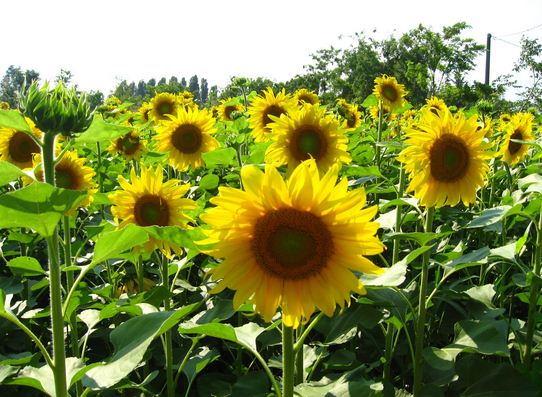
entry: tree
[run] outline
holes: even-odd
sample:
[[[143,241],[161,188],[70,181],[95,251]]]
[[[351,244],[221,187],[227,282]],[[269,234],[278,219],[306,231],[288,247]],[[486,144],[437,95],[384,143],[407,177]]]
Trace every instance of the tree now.
[[[187,86],[187,83],[185,78],[183,76],[181,79],[181,86],[184,90]]]
[[[528,71],[531,79],[531,85],[526,87],[521,87],[525,90],[519,95],[522,99],[521,104],[522,109],[526,110],[529,106],[542,107],[542,43],[538,43],[538,39],[530,39],[524,36],[521,40],[521,51],[519,59],[514,66],[514,72]]]
[[[202,104],[206,103],[208,99],[209,90],[208,87],[208,83],[206,79],[204,78],[201,79],[200,95],[200,99]]]
[[[72,71],[61,69],[59,74],[56,77],[54,82],[58,84],[60,82],[64,84],[66,86],[68,86],[71,81],[73,77]]]
[[[143,98],[145,98],[148,92],[147,89],[147,84],[142,80],[141,79],[138,83],[136,91],[137,96]]]
[[[165,77],[163,77],[158,81],[157,85],[164,85],[166,84],[166,80]]]
[[[100,91],[90,91],[88,94],[88,98],[89,104],[91,109],[96,109],[96,108],[104,103],[104,94]]]
[[[0,101],[4,101],[10,104],[10,107],[14,108],[17,107],[18,99],[18,92],[25,90],[30,86],[33,81],[39,81],[39,73],[33,70],[27,70],[23,72],[20,68],[12,65],[7,69],[5,74],[0,82]]]
[[[200,89],[199,84],[198,77],[199,76],[195,75],[191,77],[189,81],[188,90],[192,93],[194,97],[194,101],[199,102],[200,100]]]

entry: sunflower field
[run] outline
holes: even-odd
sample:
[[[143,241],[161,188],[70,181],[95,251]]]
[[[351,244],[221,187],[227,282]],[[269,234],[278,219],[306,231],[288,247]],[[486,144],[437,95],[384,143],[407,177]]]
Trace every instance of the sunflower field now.
[[[17,110],[3,104],[0,114],[0,392],[4,396],[275,396],[282,397],[355,396],[542,396],[542,184],[540,114],[529,112],[498,114],[481,107],[459,108],[433,96],[421,107],[411,106],[405,86],[389,75],[376,76],[372,93],[359,105],[340,98],[325,102],[310,89],[249,91],[240,86],[238,94],[211,106],[196,102],[190,92],[158,93],[139,106],[110,97],[99,109],[90,108],[86,95],[59,83],[55,86],[33,84],[20,96]]]

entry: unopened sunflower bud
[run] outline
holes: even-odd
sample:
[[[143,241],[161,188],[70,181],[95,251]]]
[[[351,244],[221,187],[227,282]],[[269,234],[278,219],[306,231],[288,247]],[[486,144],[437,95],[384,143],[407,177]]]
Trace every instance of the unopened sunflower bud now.
[[[39,129],[46,133],[55,135],[60,133],[66,136],[70,136],[74,133],[83,132],[90,126],[93,118],[93,113],[91,110],[85,93],[80,94],[73,88],[68,89],[60,82],[54,89],[50,90],[46,82],[40,89],[36,83],[33,83],[26,92],[21,95],[20,102],[20,106],[23,113],[35,122]]]

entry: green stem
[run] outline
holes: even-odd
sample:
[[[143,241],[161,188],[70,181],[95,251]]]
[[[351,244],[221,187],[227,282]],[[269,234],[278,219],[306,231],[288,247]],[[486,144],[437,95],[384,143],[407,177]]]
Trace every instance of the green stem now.
[[[430,252],[429,250],[423,254],[421,276],[419,296],[418,307],[418,315],[416,324],[415,343],[414,373],[413,392],[414,397],[419,397],[421,393],[423,374],[423,359],[424,337],[425,329],[426,307],[426,298],[428,286],[428,272]],[[429,207],[427,211],[424,230],[427,234],[431,232],[434,213],[434,207]]]
[[[294,386],[303,383],[304,379],[304,365],[303,348],[303,344],[297,352],[295,352],[295,346],[294,344],[295,362],[295,371]],[[296,339],[299,340],[303,333],[304,326],[300,325],[296,330]]]
[[[514,185],[513,180],[513,179],[509,165],[505,162],[503,162],[504,164],[507,175],[507,177],[509,188],[510,194],[512,194]]]
[[[379,170],[380,168],[381,159],[380,148],[380,144],[382,137],[383,112],[383,106],[382,101],[379,101],[379,112],[377,128],[377,138],[375,146],[375,154],[376,164],[378,168]]]
[[[525,350],[523,362],[528,369],[531,369],[532,359],[532,346],[535,324],[535,320],[538,298],[540,291],[540,277],[542,257],[542,207],[541,209],[537,231],[537,237],[535,247],[533,270],[533,276],[530,291],[527,324],[527,329],[525,341]]]
[[[402,163],[400,167],[399,180],[399,184],[397,196],[398,200],[402,198],[404,192],[405,184],[404,169]],[[397,263],[399,259],[400,243],[400,239],[395,237],[393,245],[392,260],[392,264]],[[395,232],[399,233],[401,229],[402,213],[401,214],[402,205],[397,204],[396,209]]]
[[[171,330],[167,330],[164,335],[165,341],[165,350],[166,370],[167,392],[167,397],[174,397],[175,395],[174,381],[173,370],[173,354],[172,335]],[[162,280],[163,286],[168,292],[170,288],[169,283],[169,276],[168,267],[169,263],[166,259],[162,257],[161,262]],[[171,304],[169,294],[164,300],[164,310],[168,312],[171,308]],[[140,290],[141,292],[144,284],[140,284]]]
[[[63,243],[64,253],[64,263],[65,267],[71,267],[72,263],[71,244],[71,240],[70,217],[66,214],[63,218],[63,223],[64,239]],[[79,348],[79,337],[78,333],[76,312],[74,310],[70,317],[70,344],[73,357],[80,357]],[[71,270],[66,271],[67,287],[67,292],[71,289],[74,283],[74,271]],[[83,393],[83,387],[81,382],[76,382],[76,395],[79,396]]]
[[[138,256],[136,260],[136,264],[135,264],[137,279],[138,286],[139,292],[143,292],[144,284],[144,272],[142,258],[141,256]]]
[[[383,380],[387,383],[392,384],[391,375],[391,362],[393,354],[393,341],[394,337],[395,329],[394,325],[390,322],[388,322],[385,332],[385,359],[383,373]]]
[[[304,341],[310,332],[318,323],[324,315],[321,311],[309,324],[304,330],[300,337],[298,337],[294,346],[294,353],[296,354],[300,351],[303,346]]]
[[[50,305],[52,328],[53,352],[53,359],[54,365],[53,369],[56,397],[68,397],[66,374],[66,363],[64,337],[64,325],[62,305],[61,282],[61,276],[59,254],[59,246],[57,230],[56,227],[51,236],[46,238],[48,251],[49,269],[49,277]],[[54,165],[55,137],[53,133],[48,132],[44,134],[44,142],[42,152],[42,160],[45,182],[55,186],[55,169]]]
[[[102,193],[104,192],[103,185],[102,164],[102,160],[101,147],[99,142],[96,143],[97,153],[97,176],[99,188],[99,192]],[[101,220],[105,219],[105,214],[104,207],[102,204],[100,207]]]
[[[174,384],[178,384],[180,376],[192,352],[195,348],[197,345],[199,341],[204,336],[197,336],[199,337],[192,338],[192,343],[190,347],[186,353],[183,360],[180,365],[177,371],[177,373],[174,380]]]
[[[282,327],[282,337],[283,359],[283,397],[293,397],[294,383],[294,371],[295,365],[294,344],[293,331],[292,327],[285,326],[283,322]]]
[[[489,208],[493,208],[493,202],[495,194],[495,177],[498,169],[497,165],[498,163],[496,159],[494,159],[493,162],[493,174],[491,179],[491,183],[489,201]]]

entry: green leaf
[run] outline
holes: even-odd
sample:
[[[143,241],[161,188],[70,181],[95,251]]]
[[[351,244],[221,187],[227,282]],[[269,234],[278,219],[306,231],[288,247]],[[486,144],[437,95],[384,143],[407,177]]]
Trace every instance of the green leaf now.
[[[18,369],[19,368],[9,365],[0,365],[0,384],[7,378],[16,373],[17,373]]]
[[[47,183],[37,182],[33,182],[32,184],[14,192],[5,194],[0,197],[0,228],[23,227],[32,229],[43,236],[48,237],[52,236],[55,229],[58,223],[66,211],[72,208],[85,196],[85,192],[80,191],[56,188]]]
[[[490,250],[490,256],[496,256],[514,261],[515,261],[516,250],[517,242],[513,242],[511,243],[500,247],[494,248]]]
[[[493,308],[496,307],[492,304],[492,300],[496,293],[494,284],[487,284],[482,286],[475,286],[463,292],[473,299],[478,301],[482,303],[489,308]]]
[[[185,368],[184,366],[183,371],[187,377],[188,381],[188,387],[185,393],[187,393],[196,377],[205,367],[220,357],[220,353],[214,349],[209,349],[206,345],[198,349],[197,353],[193,354],[186,363]]]
[[[453,348],[463,351],[468,350],[473,350],[479,353],[489,355],[496,354],[508,356],[509,352],[507,343],[508,327],[507,322],[503,320],[483,319],[485,320],[463,320],[456,323],[455,330],[456,336],[454,341],[451,345],[447,346],[448,349]]]
[[[270,385],[269,378],[263,370],[258,371],[251,371],[245,375],[240,378],[233,386],[232,390],[231,397],[267,397],[269,394]]]
[[[23,256],[12,259],[7,263],[13,273],[24,277],[31,276],[38,276],[46,274],[40,264],[34,257]]]
[[[526,192],[533,192],[542,193],[542,175],[538,174],[531,174],[527,176],[518,180],[518,186]]]
[[[334,381],[330,381],[328,377],[321,381],[302,384],[295,387],[295,391],[299,396],[308,397],[379,397],[383,396],[383,384],[380,382],[375,382],[370,380],[364,379],[366,376],[365,372],[367,368],[361,367],[348,372]]]
[[[217,188],[219,184],[219,178],[217,175],[213,174],[208,174],[204,176],[203,176],[199,182],[199,188],[203,189],[204,190],[212,190]]]
[[[445,275],[458,270],[471,266],[476,265],[487,262],[487,257],[489,256],[490,252],[489,248],[486,246],[479,249],[470,252],[443,265],[445,269]]]
[[[363,107],[368,108],[374,106],[378,106],[378,98],[373,94],[369,94],[365,99],[362,104]]]
[[[19,111],[13,110],[5,110],[1,109],[0,112],[0,128],[8,128],[30,133],[33,133],[30,127],[27,123],[23,115]]]
[[[13,164],[4,160],[0,160],[0,186],[2,186],[17,179],[25,174],[23,171]]]
[[[114,258],[134,247],[145,243],[149,237],[147,232],[142,228],[133,224],[128,224],[127,226],[119,230],[103,233],[98,236],[94,249],[94,256],[92,260],[92,264],[100,263],[108,259]]]
[[[205,163],[209,167],[213,167],[219,165],[227,166],[237,164],[237,160],[235,160],[237,154],[234,148],[220,148],[216,150],[210,152],[202,153],[202,157]]]
[[[95,144],[99,142],[110,142],[115,139],[128,133],[134,128],[131,127],[108,123],[101,118],[95,117],[89,128],[75,139],[75,143],[79,145],[90,144]]]
[[[318,331],[325,336],[324,344],[329,345],[343,344],[355,337],[358,327],[362,327],[369,329],[373,327],[380,322],[383,317],[383,313],[371,305],[356,303],[354,303],[340,315],[330,318],[326,316],[322,318],[317,326]]]
[[[496,223],[503,219],[506,214],[512,207],[508,205],[496,207],[485,210],[477,217],[472,220],[465,228],[476,228],[485,227]]]
[[[199,325],[194,323],[188,322],[180,325],[179,329],[179,333],[184,334],[196,334],[210,336],[234,342],[246,347],[256,350],[256,339],[265,329],[254,323],[248,323],[240,327],[235,328],[229,324],[213,323],[203,324]]]
[[[434,232],[420,232],[398,233],[390,233],[385,236],[386,240],[401,239],[412,240],[417,242],[421,246],[425,245],[432,240],[439,239],[448,235],[452,233],[451,231],[442,232],[438,233]]]
[[[384,272],[378,275],[370,274],[362,274],[360,277],[364,285],[369,286],[399,286],[405,281],[406,277],[407,267],[407,263],[400,261],[388,268],[384,268]]]
[[[174,311],[149,313],[134,317],[123,323],[111,332],[110,338],[114,348],[114,354],[107,363],[94,365],[83,375],[83,385],[94,390],[109,388],[122,380],[139,365],[148,347],[154,339],[172,327],[198,307],[200,303],[196,303]]]

